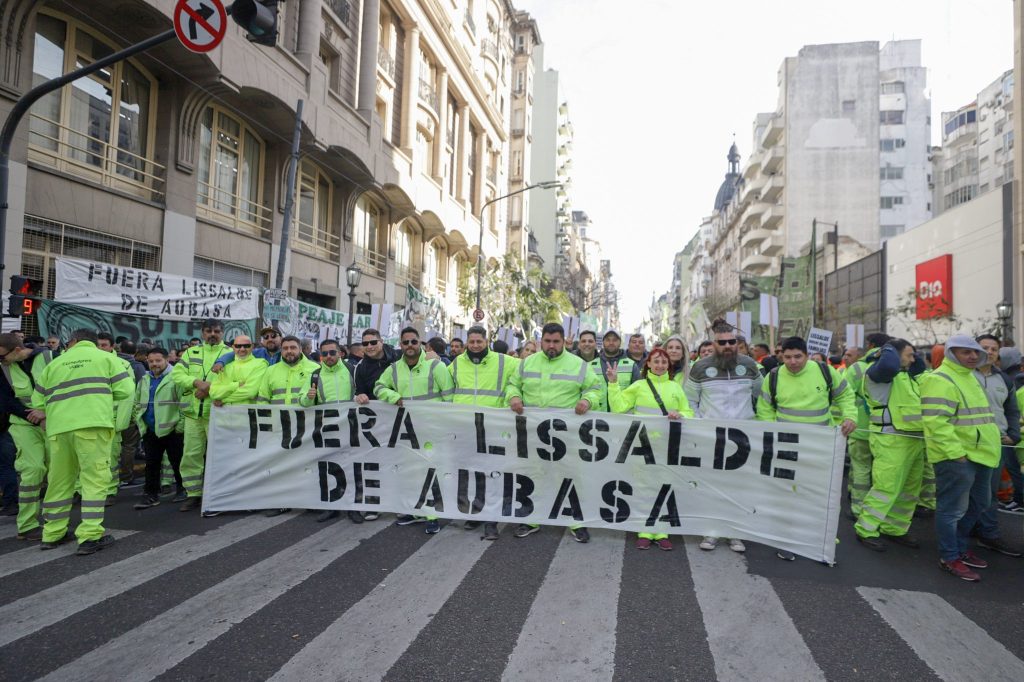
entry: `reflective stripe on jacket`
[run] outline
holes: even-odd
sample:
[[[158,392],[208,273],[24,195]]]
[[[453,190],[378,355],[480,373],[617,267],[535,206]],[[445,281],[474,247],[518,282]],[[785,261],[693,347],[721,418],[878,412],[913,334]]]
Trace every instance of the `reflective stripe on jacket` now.
[[[209,418],[209,405],[206,399],[199,399],[194,396],[195,389],[192,383],[197,380],[203,381],[212,380],[210,376],[211,369],[221,355],[228,351],[227,346],[222,343],[211,345],[205,343],[200,345],[189,348],[174,367],[172,378],[178,386],[180,393],[189,404],[183,412],[184,416],[195,418]]]
[[[855,403],[857,429],[848,437],[859,440],[869,440],[870,411],[862,393],[863,385],[867,370],[871,362],[877,359],[882,348],[872,348],[859,360],[846,370],[843,374],[854,395]]]
[[[763,382],[756,412],[756,419],[763,421],[793,422],[829,426],[833,425],[833,417],[839,421],[846,419],[855,420],[856,416],[854,399],[847,383],[833,367],[826,366],[832,377],[831,408],[825,380],[821,368],[813,361],[808,361],[801,371],[793,375],[785,365],[778,366],[778,379],[776,401],[778,408],[773,407],[770,392],[770,380],[766,378]]]
[[[478,364],[473,362],[464,351],[448,367],[454,384],[452,399],[453,403],[497,407],[506,406],[505,393],[509,380],[516,370],[516,364],[511,357],[489,350]]]
[[[588,400],[592,408],[601,399],[603,380],[598,378],[591,369],[590,365],[576,355],[563,351],[560,355],[552,359],[543,353],[534,353],[519,364],[519,370],[510,379],[506,395],[508,400],[518,396],[527,407],[550,407],[573,408],[580,399]]]
[[[620,388],[617,382],[608,386],[609,403],[612,412],[652,415],[664,415],[646,379],[641,378],[624,389]],[[674,411],[685,417],[693,417],[693,412],[680,385],[668,376],[667,372],[659,376],[649,372],[648,376],[668,412]]]
[[[904,370],[899,372],[891,383],[876,382],[869,376],[864,377],[862,392],[870,411],[869,426],[871,432],[880,433],[920,433],[923,429],[921,410],[920,386],[917,380]]]
[[[115,402],[133,399],[134,383],[131,373],[115,355],[98,349],[93,342],[79,341],[51,362],[37,379],[32,401],[35,408],[46,410],[46,430],[48,436],[92,427],[114,429]]]
[[[999,429],[995,422],[989,399],[971,370],[946,358],[937,370],[921,378],[922,417],[928,460],[933,463],[965,457],[986,467],[995,467],[1000,460],[1001,444]]]
[[[245,358],[237,358],[225,365],[221,371],[213,376],[211,383],[210,400],[219,400],[226,405],[247,404],[255,403],[262,383],[263,377],[269,366],[267,360],[252,355]]]
[[[375,394],[378,399],[395,405],[400,400],[444,401],[448,402],[452,401],[453,382],[447,367],[438,359],[427,360],[425,354],[421,351],[417,363],[410,368],[404,357],[397,360],[382,373],[375,386]]]
[[[299,403],[306,407],[318,404],[353,401],[354,391],[354,382],[350,371],[345,362],[339,360],[332,368],[322,363],[319,377],[317,395],[314,400],[309,400],[304,392]]]
[[[274,405],[286,405],[299,404],[301,399],[310,389],[312,376],[320,371],[320,365],[303,356],[295,365],[290,365],[283,360],[265,370],[255,402],[266,403]]]
[[[169,364],[160,376],[161,380],[154,395],[154,432],[157,437],[163,437],[175,431],[183,431],[183,422],[181,418],[181,410],[189,404],[182,400],[179,389],[171,378],[173,367]],[[140,434],[144,434],[148,431],[148,427],[145,423],[144,416],[149,403],[150,387],[154,377],[147,371],[139,382],[136,390],[135,419]]]

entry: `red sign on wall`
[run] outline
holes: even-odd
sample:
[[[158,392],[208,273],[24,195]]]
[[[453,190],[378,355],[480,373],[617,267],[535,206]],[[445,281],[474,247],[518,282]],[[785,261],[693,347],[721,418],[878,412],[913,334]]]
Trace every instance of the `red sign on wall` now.
[[[953,309],[952,254],[946,254],[916,265],[916,319],[928,319],[950,315]]]

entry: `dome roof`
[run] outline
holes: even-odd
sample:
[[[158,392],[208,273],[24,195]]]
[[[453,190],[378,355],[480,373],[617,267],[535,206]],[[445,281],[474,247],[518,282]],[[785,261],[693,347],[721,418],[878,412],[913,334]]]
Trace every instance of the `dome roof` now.
[[[729,171],[725,176],[716,196],[714,207],[715,211],[722,211],[729,203],[735,194],[738,185],[740,181],[739,166],[740,155],[734,141],[729,150],[727,158],[729,162]]]

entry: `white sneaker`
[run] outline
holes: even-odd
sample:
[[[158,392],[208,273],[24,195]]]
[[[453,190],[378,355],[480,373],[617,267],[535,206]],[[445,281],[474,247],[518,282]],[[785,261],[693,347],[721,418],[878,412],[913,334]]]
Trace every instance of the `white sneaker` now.
[[[999,512],[1019,515],[1024,514],[1024,506],[1019,505],[1013,501],[1006,503],[999,502]]]
[[[717,545],[718,541],[718,537],[705,536],[699,545],[700,550],[710,551],[715,549]]]
[[[741,540],[737,539],[730,539],[729,544],[730,549],[735,552],[740,553],[744,553],[746,548],[744,544]]]

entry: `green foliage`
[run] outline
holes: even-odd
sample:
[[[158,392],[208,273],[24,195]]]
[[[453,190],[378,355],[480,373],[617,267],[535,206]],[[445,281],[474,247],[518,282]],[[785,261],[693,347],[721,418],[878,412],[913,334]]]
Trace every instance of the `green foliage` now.
[[[572,312],[573,308],[565,293],[552,287],[549,277],[537,268],[528,271],[514,254],[506,254],[496,267],[485,267],[481,286],[480,305],[486,314],[488,325],[492,330],[499,327],[520,328],[529,338],[535,328],[549,321],[561,321],[561,316]],[[476,305],[476,279],[467,275],[459,281],[459,304],[466,310],[473,310]]]

